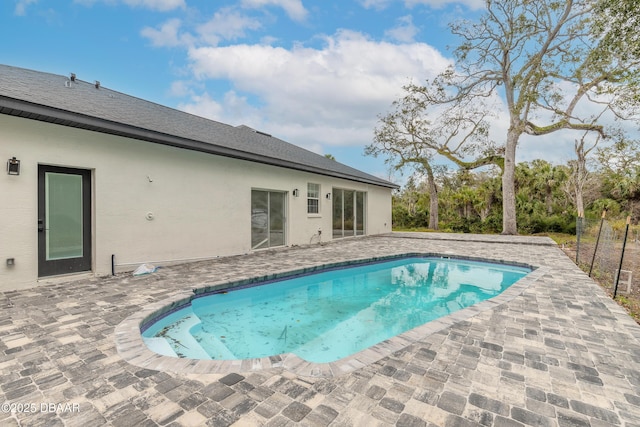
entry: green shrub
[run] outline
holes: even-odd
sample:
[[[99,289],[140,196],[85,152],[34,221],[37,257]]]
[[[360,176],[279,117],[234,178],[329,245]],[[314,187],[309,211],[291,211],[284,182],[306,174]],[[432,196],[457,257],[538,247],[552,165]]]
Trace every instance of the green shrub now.
[[[519,231],[524,234],[534,234],[550,232],[571,234],[575,234],[576,230],[575,218],[569,215],[565,215],[555,214],[550,216],[538,214],[531,215],[522,215],[518,217]]]
[[[617,217],[620,213],[621,209],[619,203],[612,199],[605,198],[596,200],[592,203],[589,209],[592,215],[598,218],[600,218],[603,210],[607,210],[606,216],[609,218],[613,218]]]

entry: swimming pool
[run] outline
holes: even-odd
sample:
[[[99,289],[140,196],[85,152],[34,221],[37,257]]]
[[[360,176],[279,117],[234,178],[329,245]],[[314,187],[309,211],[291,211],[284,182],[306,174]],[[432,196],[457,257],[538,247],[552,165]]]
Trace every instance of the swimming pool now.
[[[291,353],[309,362],[326,363],[338,360],[436,319],[494,297],[530,272],[530,268],[518,266],[436,257],[413,256],[325,270],[266,282],[251,283],[249,287],[229,289],[193,298],[189,304],[144,324],[141,329],[145,344],[157,354],[192,359],[233,360],[259,358]]]

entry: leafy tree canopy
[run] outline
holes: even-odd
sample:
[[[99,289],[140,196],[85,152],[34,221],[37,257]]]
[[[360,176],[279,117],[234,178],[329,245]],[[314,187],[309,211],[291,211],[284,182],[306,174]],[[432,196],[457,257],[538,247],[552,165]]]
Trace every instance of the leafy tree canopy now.
[[[450,29],[461,41],[454,51],[455,64],[435,78],[422,85],[408,85],[405,89],[408,95],[395,103],[393,112],[382,119],[382,131],[376,134],[376,146],[367,151],[373,154],[384,152],[400,157],[402,162],[417,156],[404,156],[406,147],[430,162],[436,154],[445,156],[462,167],[475,162],[460,158],[471,155],[482,160],[497,154],[502,156],[502,196],[503,234],[517,234],[516,199],[516,150],[523,134],[535,136],[547,135],[565,129],[608,136],[606,125],[611,117],[628,120],[638,118],[638,103],[640,99],[640,46],[636,31],[640,6],[636,0],[487,0],[485,11],[478,20],[454,22]],[[503,103],[509,121],[507,133],[494,144],[488,137],[488,117],[482,113]],[[387,144],[380,149],[381,140]]]

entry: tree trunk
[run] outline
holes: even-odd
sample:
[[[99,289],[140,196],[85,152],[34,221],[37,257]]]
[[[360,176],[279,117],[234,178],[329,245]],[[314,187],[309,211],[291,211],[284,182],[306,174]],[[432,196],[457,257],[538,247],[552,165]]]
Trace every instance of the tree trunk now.
[[[587,178],[588,173],[586,167],[586,154],[584,151],[584,142],[580,147],[576,146],[577,161],[576,165],[575,178],[575,195],[576,205],[578,216],[584,217],[583,188]]]
[[[576,185],[575,191],[576,203],[577,213],[578,211],[578,216],[584,217],[584,212],[583,197],[582,190],[581,186]]]
[[[502,178],[503,204],[503,229],[502,234],[509,235],[517,235],[517,229],[515,193],[515,160],[516,148],[519,137],[519,132],[515,131],[513,124],[509,130],[507,136],[507,140],[505,145],[504,162],[504,168]]]
[[[425,167],[427,173],[429,193],[430,200],[429,217],[429,221],[428,228],[434,230],[438,230],[438,192],[434,177],[433,172],[430,165],[426,164]]]

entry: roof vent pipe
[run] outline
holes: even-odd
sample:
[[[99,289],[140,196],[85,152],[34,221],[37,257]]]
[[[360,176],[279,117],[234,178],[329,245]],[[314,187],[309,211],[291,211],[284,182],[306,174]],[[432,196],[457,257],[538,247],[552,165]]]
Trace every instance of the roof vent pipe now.
[[[76,80],[76,74],[74,73],[70,73],[70,80],[73,82],[77,81]]]
[[[99,81],[95,81],[95,88],[98,89],[100,88],[100,83]]]

